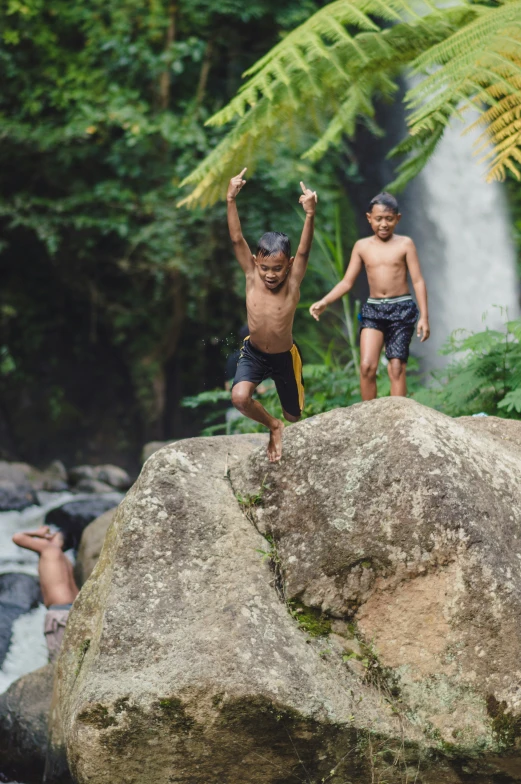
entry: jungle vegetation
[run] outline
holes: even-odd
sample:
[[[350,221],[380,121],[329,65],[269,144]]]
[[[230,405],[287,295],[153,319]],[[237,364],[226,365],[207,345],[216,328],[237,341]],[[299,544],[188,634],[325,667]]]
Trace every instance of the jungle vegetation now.
[[[255,183],[241,209],[245,232],[252,243],[267,227],[285,231],[297,242],[301,220],[296,209],[300,178],[321,192],[321,241],[336,265],[342,264],[358,232],[352,192],[365,187],[363,162],[355,147],[360,134],[381,139],[380,107],[399,99],[398,82],[405,68],[429,74],[434,63],[441,66],[407,95],[411,134],[398,152],[408,155],[397,173],[398,185],[421,168],[448,121],[466,102],[483,109],[479,118],[495,139],[491,175],[518,174],[520,1],[424,3],[425,16],[418,15],[416,3],[397,0],[288,0],[284,5],[271,0],[149,0],[94,0],[87,4],[57,0],[9,0],[0,6],[0,65],[3,86],[0,101],[0,456],[40,462],[59,456],[69,462],[112,460],[133,466],[145,440],[197,434],[203,417],[200,406],[188,411],[179,401],[223,385],[225,355],[238,345],[237,333],[244,319],[242,281],[230,252],[221,193],[237,157],[246,157]],[[296,324],[307,360],[325,390],[318,408],[342,397],[342,378],[357,369],[352,335],[355,301],[348,302],[317,331],[305,315],[307,307],[336,269],[322,252],[307,276]],[[521,226],[521,205],[513,190],[517,220]],[[175,206],[188,197],[190,209]]]

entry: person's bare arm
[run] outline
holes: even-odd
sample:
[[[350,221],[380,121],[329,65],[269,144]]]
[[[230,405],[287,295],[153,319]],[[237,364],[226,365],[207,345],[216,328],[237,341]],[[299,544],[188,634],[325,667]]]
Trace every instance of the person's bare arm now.
[[[244,168],[241,173],[231,179],[228,187],[227,196],[227,210],[228,224],[231,241],[232,241],[235,255],[245,274],[250,274],[254,268],[254,260],[250,249],[242,233],[241,226],[236,203],[236,198],[242,188],[247,182],[242,178],[247,169]]]
[[[51,536],[49,527],[43,527],[34,531],[20,532],[13,535],[12,540],[15,544],[25,549],[31,550],[40,553],[49,546],[49,539]]]
[[[360,241],[357,241],[353,247],[350,261],[343,279],[321,300],[311,305],[310,310],[311,315],[318,321],[321,315],[327,306],[339,299],[351,290],[362,268],[363,261],[360,251]]]
[[[292,268],[292,278],[296,283],[300,285],[306,272],[312,243],[314,234],[314,221],[317,199],[317,194],[306,187],[303,182],[299,182],[303,192],[299,199],[299,203],[302,205],[306,216],[298,248]]]
[[[423,342],[429,338],[430,334],[430,328],[428,314],[428,302],[426,285],[421,270],[417,251],[414,243],[411,238],[407,238],[406,257],[406,262],[417,300],[420,312],[420,316],[417,326],[417,335]]]

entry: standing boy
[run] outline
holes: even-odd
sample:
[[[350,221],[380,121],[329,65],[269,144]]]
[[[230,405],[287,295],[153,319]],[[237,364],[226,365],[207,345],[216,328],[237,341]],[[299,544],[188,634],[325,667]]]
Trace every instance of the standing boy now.
[[[391,396],[406,396],[406,366],[409,354],[409,347],[418,317],[417,334],[423,343],[430,336],[426,285],[422,276],[416,248],[411,238],[394,234],[401,217],[397,201],[392,195],[384,192],[372,198],[366,217],[375,235],[356,242],[344,278],[322,299],[311,306],[310,313],[317,320],[328,305],[337,300],[351,290],[364,264],[369,284],[370,295],[361,312],[360,367],[360,383],[362,400],[370,400],[376,397],[376,375],[380,355],[383,345],[388,361],[388,372],[391,383]],[[408,290],[407,273],[410,274],[419,307],[419,311]]]
[[[232,404],[245,415],[269,428],[268,460],[273,463],[281,459],[284,422],[269,414],[259,401],[253,399],[253,392],[266,377],[274,380],[285,418],[291,422],[299,421],[304,405],[304,391],[300,350],[293,341],[292,330],[295,311],[300,297],[300,286],[305,274],[314,232],[314,219],[317,195],[300,183],[303,192],[299,200],[307,214],[296,256],[292,257],[289,237],[279,232],[268,232],[259,239],[257,255],[253,255],[242,233],[235,199],[246,182],[243,178],[246,168],[230,180],[227,195],[229,230],[236,257],[246,276],[246,301],[249,335],[244,341],[238,362],[232,389]]]
[[[64,552],[65,540],[63,534],[59,532],[53,534],[48,526],[43,526],[35,530],[17,533],[13,537],[13,542],[23,548],[37,552],[39,556],[39,570],[40,586],[44,603],[48,609],[44,623],[44,632],[49,654],[49,661],[54,662],[58,655],[70,609],[79,591],[74,579],[72,565]]]

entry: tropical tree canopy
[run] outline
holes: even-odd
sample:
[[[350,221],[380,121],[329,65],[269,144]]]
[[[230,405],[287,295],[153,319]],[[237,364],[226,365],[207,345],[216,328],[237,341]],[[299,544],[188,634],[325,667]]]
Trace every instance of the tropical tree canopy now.
[[[409,136],[391,154],[408,156],[399,166],[397,179],[388,187],[401,188],[420,171],[434,151],[451,119],[472,106],[479,114],[474,123],[484,127],[479,149],[489,163],[489,178],[503,179],[508,168],[519,179],[521,119],[521,0],[500,0],[492,5],[459,0],[448,7],[438,0],[338,0],[325,6],[291,32],[243,74],[248,78],[232,101],[206,121],[211,127],[234,123],[227,134],[182,183],[194,188],[181,204],[189,206],[211,204],[221,197],[225,184],[235,168],[248,164],[251,170],[256,162],[274,155],[280,141],[292,144],[302,157],[316,161],[331,147],[340,145],[343,137],[353,138],[360,122],[379,134],[375,119],[375,103],[382,99],[392,99],[398,91],[398,79],[405,71],[421,79],[407,94]]]

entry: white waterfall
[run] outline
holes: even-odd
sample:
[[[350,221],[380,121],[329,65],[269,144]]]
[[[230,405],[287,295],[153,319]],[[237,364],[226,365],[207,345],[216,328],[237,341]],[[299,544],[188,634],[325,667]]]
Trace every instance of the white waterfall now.
[[[417,246],[428,289],[431,330],[431,339],[422,345],[414,338],[411,348],[414,354],[423,357],[427,368],[444,366],[446,359],[436,354],[451,332],[457,329],[476,331],[484,329],[482,315],[488,313],[487,324],[494,328],[502,323],[501,313],[494,306],[506,307],[509,318],[519,317],[519,287],[516,269],[515,249],[504,189],[500,183],[485,182],[485,168],[474,154],[473,145],[479,135],[479,130],[462,135],[465,125],[459,121],[448,128],[432,159],[421,174],[410,184],[400,200],[403,216],[399,231],[412,236]],[[466,124],[472,123],[472,115],[465,113]]]

